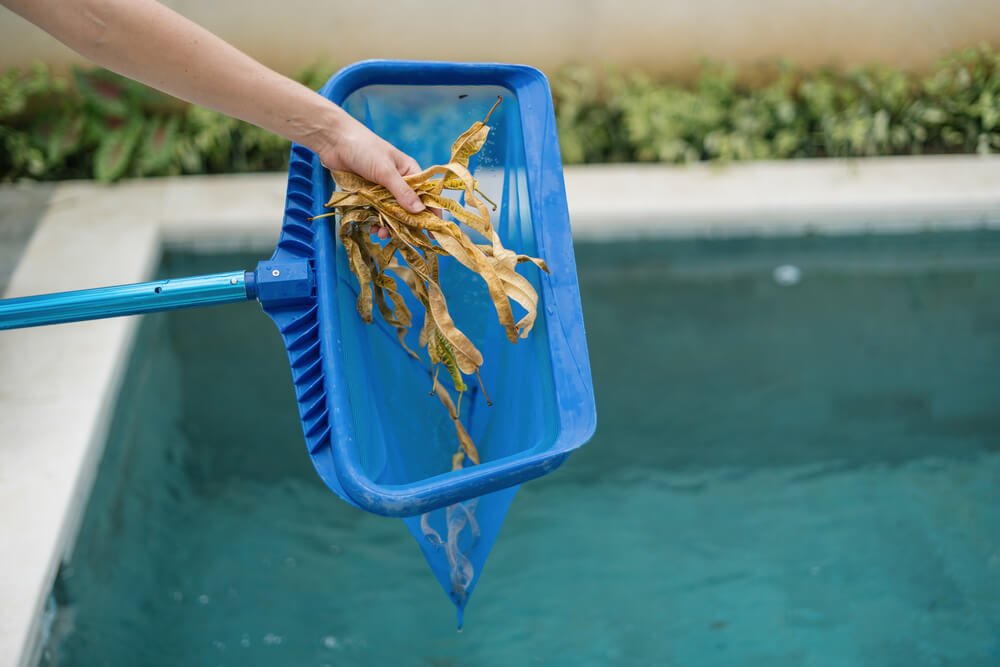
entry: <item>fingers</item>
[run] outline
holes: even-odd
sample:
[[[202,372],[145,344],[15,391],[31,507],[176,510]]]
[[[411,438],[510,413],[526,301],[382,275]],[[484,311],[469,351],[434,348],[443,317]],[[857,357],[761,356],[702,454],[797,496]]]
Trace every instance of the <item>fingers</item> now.
[[[345,134],[336,148],[321,156],[322,163],[329,168],[352,172],[386,187],[396,200],[410,213],[420,213],[426,208],[413,189],[404,181],[403,176],[421,172],[418,163],[411,157],[400,151],[357,122],[354,134]]]
[[[394,168],[379,176],[383,177],[378,179],[381,184],[386,187],[389,191],[404,208],[411,213],[419,213],[425,209],[425,205],[420,200],[416,193],[405,181],[400,173]]]
[[[407,176],[415,173],[419,173],[421,169],[417,161],[408,155],[397,150],[395,156],[395,162],[399,173],[403,176]]]
[[[422,170],[419,164],[411,157],[401,152],[397,151],[396,163],[400,174],[405,177],[411,174],[419,173]],[[426,209],[430,211],[437,217],[443,217],[441,208],[429,207]]]
[[[425,207],[411,187],[400,178],[400,183],[406,188],[406,193],[401,197],[393,188],[386,184],[386,186],[403,206],[412,213],[417,213],[423,210]],[[395,149],[393,157],[399,177],[421,172],[419,164],[411,157]],[[412,198],[408,197],[412,193]]]

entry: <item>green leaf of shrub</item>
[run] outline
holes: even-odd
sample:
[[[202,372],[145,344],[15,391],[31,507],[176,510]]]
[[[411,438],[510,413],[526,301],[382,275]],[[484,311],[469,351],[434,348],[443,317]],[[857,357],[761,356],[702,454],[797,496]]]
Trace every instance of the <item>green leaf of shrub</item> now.
[[[136,165],[136,173],[141,176],[164,173],[175,156],[179,120],[176,116],[165,119],[158,116],[147,121],[141,140],[137,148]]]
[[[126,94],[127,86],[126,79],[110,71],[99,69],[86,71],[76,68],[73,71],[74,82],[86,105],[90,106],[101,115],[116,117],[123,117],[129,114],[129,100]]]
[[[68,116],[62,116],[53,129],[47,145],[47,159],[52,164],[59,164],[68,156],[76,152],[82,143],[84,127],[84,118],[82,114]]]
[[[94,178],[103,182],[110,182],[118,179],[126,172],[132,158],[133,153],[142,131],[143,123],[141,119],[134,119],[129,124],[109,132],[101,141],[94,159]]]

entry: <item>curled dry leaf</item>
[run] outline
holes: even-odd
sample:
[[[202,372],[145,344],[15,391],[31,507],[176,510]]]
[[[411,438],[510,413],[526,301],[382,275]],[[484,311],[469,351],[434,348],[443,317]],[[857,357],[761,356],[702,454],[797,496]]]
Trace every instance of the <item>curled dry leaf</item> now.
[[[443,219],[426,209],[417,215],[407,212],[384,187],[350,172],[330,171],[337,188],[325,206],[332,211],[312,219],[340,216],[338,235],[346,250],[350,269],[359,281],[358,311],[365,322],[373,322],[373,309],[377,309],[384,321],[396,329],[401,346],[414,357],[420,357],[404,343],[413,318],[400,294],[399,279],[426,310],[418,346],[425,347],[431,363],[432,393],[437,395],[455,425],[459,447],[452,459],[452,470],[463,468],[466,459],[475,465],[480,462],[478,450],[460,420],[462,394],[468,388],[462,376],[475,374],[490,406],[478,372],[484,361],[482,354],[453,321],[439,282],[438,256],[450,256],[483,279],[499,319],[511,343],[528,335],[537,316],[538,296],[530,282],[515,271],[518,263],[529,262],[548,273],[544,260],[515,253],[504,248],[481,198],[489,201],[469,171],[470,158],[484,147],[490,131],[488,120],[502,99],[498,99],[482,121],[477,121],[453,142],[449,164],[435,165],[404,178],[427,206],[448,213],[455,221]],[[374,223],[390,230],[390,238],[384,246],[372,241],[369,229]],[[459,395],[457,405],[437,377],[442,365]],[[483,236],[489,244],[474,243],[458,222]],[[519,304],[527,313],[515,323],[510,301]],[[443,194],[445,190],[459,192],[464,198],[464,204]]]

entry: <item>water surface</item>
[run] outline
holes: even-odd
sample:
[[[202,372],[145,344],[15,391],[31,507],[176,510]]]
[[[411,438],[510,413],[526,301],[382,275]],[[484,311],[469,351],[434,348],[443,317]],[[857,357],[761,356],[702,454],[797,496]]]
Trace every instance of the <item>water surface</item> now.
[[[284,350],[271,322],[252,304],[152,316],[145,319],[80,538],[54,589],[60,607],[43,665],[581,665],[984,665],[1000,663],[1000,503],[1000,234],[977,232],[899,236],[578,245],[577,254],[599,412],[598,435],[551,476],[525,485],[515,499],[466,615],[465,632],[454,631],[454,612],[402,522],[368,515],[337,499],[316,477],[304,448]],[[251,257],[172,255],[162,272],[179,276],[253,266]],[[799,268],[800,282],[783,286],[773,276],[781,264]]]

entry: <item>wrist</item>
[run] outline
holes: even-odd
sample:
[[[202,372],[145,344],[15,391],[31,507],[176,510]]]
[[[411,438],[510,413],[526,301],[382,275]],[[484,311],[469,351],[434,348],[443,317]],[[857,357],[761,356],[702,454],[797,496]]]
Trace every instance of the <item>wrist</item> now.
[[[310,91],[312,98],[306,108],[302,110],[302,122],[296,137],[292,137],[292,140],[308,148],[322,158],[335,154],[344,137],[353,123],[353,119],[342,109],[334,103],[319,95]]]

